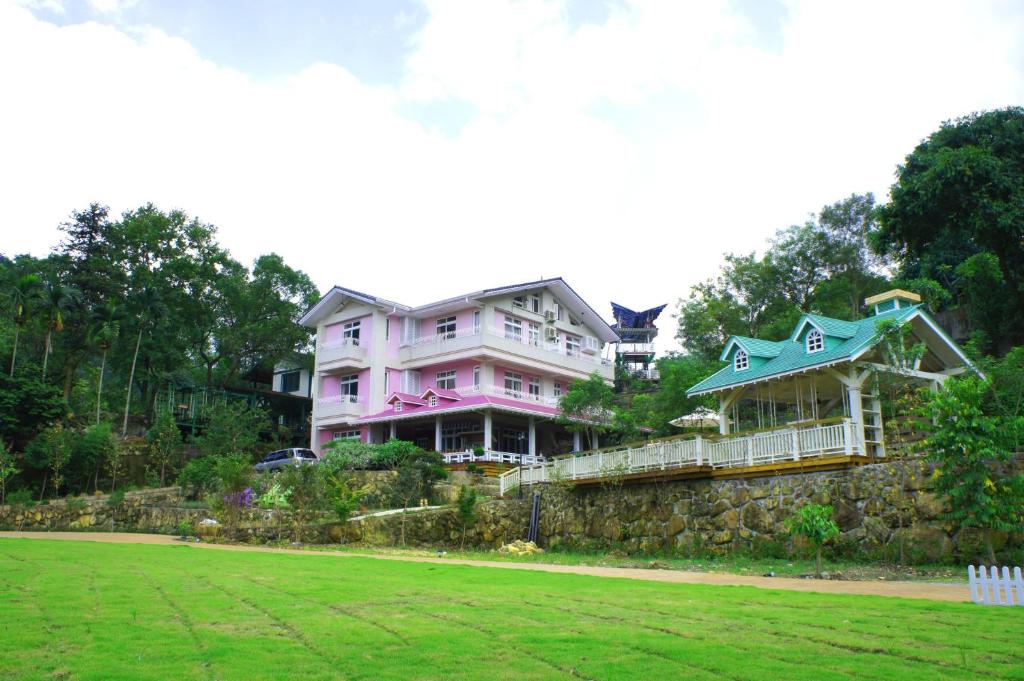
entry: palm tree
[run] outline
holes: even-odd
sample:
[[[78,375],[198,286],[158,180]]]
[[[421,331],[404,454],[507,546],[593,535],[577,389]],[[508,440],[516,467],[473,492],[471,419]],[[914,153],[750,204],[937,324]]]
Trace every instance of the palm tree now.
[[[15,327],[14,346],[11,359],[10,374],[13,377],[20,333],[22,329],[26,324],[38,299],[41,280],[37,274],[28,274],[19,277],[9,291],[8,295],[12,308]]]
[[[98,383],[97,395],[96,422],[100,422],[101,410],[101,398],[105,367],[107,354],[113,345],[120,331],[120,322],[125,316],[123,311],[114,301],[108,301],[103,305],[98,306],[93,310],[92,319],[93,323],[89,333],[89,339],[102,353],[102,357]]]
[[[75,305],[81,298],[79,291],[73,287],[64,285],[53,278],[44,285],[41,291],[42,308],[47,312],[48,316],[42,372],[42,377],[45,381],[47,369],[48,357],[51,351],[51,338],[53,332],[61,332],[64,327],[63,313]]]
[[[158,290],[150,287],[142,289],[132,303],[133,307],[138,315],[139,319],[139,325],[137,339],[126,392],[126,399],[122,429],[122,437],[126,436],[135,369],[144,330],[147,324],[154,323],[166,315],[167,309]]]

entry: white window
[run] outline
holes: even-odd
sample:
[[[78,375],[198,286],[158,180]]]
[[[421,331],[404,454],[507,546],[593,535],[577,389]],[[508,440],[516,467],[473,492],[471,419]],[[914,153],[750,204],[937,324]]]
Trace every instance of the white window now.
[[[354,321],[352,322],[347,322],[343,324],[343,338],[347,342],[353,345],[359,345],[361,321]]]
[[[581,347],[581,339],[576,336],[566,335],[565,344],[566,350],[566,354],[572,356],[579,356]]]
[[[431,395],[429,398],[428,403],[430,407],[436,407],[438,404],[438,397],[435,395]]]
[[[562,393],[562,384],[559,382],[555,382],[553,385],[553,394],[556,398],[561,397]]]
[[[526,309],[526,296],[517,296],[512,299],[512,306],[517,308]]]
[[[816,329],[812,329],[806,336],[806,349],[808,353],[813,353],[821,351],[825,348],[822,333]]]
[[[749,360],[747,352],[741,349],[736,352],[734,359],[734,367],[736,371],[746,370],[749,366]]]
[[[505,372],[504,385],[506,395],[521,396],[522,392],[522,386],[523,378],[521,374],[512,372]]]
[[[456,387],[456,370],[449,370],[436,373],[436,380],[435,384],[437,388],[450,390]]]
[[[361,432],[358,430],[348,430],[346,431],[337,431],[333,432],[332,438],[333,440],[352,439],[361,439]]]
[[[403,408],[403,403],[400,401],[395,401],[394,406],[393,408],[394,412],[401,412]]]
[[[456,334],[456,316],[449,316],[447,317],[437,319],[436,324],[436,332],[439,337],[447,339],[455,338]]]
[[[473,366],[473,387],[480,387],[480,366]]]
[[[533,312],[539,314],[541,313],[541,299],[540,295],[535,293],[530,295],[529,300],[529,309]]]
[[[529,377],[528,387],[529,395],[534,399],[539,399],[541,391],[541,386],[539,377]]]
[[[532,322],[528,324],[528,341],[529,345],[540,346],[540,325]]]
[[[522,321],[516,318],[505,315],[504,322],[505,338],[508,339],[520,342],[522,341]]]
[[[349,398],[349,401],[355,402],[358,395],[358,374],[351,374],[340,378],[339,386],[340,388],[340,394]]]

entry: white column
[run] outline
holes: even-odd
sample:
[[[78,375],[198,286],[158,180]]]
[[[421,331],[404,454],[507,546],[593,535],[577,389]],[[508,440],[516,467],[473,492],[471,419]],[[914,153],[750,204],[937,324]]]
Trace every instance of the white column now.
[[[719,398],[720,405],[719,410],[720,432],[721,435],[729,435],[729,425],[728,416],[729,406],[724,395],[720,395]]]
[[[853,423],[852,430],[859,453],[864,455],[864,421],[862,397],[862,392],[860,387],[848,386],[847,389],[850,408],[850,417]]]
[[[598,449],[600,445],[599,444],[599,438],[598,433],[595,428],[592,432],[592,449]]]
[[[397,421],[391,421],[389,425],[389,433],[390,439],[397,439]]]
[[[531,415],[528,418],[528,454],[531,456],[536,456],[537,452],[536,443],[536,426],[535,417]]]
[[[581,434],[578,430],[572,433],[573,437],[573,447],[572,451],[577,452],[581,451]]]
[[[491,410],[484,410],[484,425],[483,446],[485,450],[492,450],[492,414]]]
[[[442,449],[442,417],[439,413],[435,418],[435,451],[440,452]]]

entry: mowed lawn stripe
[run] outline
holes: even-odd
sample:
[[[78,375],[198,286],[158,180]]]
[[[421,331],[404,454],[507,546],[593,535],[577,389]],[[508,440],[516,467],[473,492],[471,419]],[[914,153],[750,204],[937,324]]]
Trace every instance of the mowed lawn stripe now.
[[[769,678],[814,679],[1024,678],[1017,643],[1024,633],[1024,608],[986,608],[965,604],[657,582],[452,565],[314,556],[203,550],[197,548],[0,539],[0,573],[5,593],[0,602],[5,637],[0,642],[0,677],[45,678],[57,673],[83,679],[156,678],[538,679],[557,678]]]

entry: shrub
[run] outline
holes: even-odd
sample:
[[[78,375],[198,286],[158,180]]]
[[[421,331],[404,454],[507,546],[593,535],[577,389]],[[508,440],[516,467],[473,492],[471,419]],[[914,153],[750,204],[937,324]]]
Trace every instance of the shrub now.
[[[108,506],[112,508],[119,508],[123,505],[125,498],[125,490],[116,490],[110,494],[107,500]]]
[[[800,508],[796,513],[787,520],[787,526],[791,534],[805,539],[816,549],[816,575],[821,577],[821,553],[823,544],[839,535],[839,528],[832,518],[833,510],[831,506],[810,504]]]
[[[8,482],[16,475],[20,472],[15,463],[15,459],[8,446],[5,442],[0,441],[0,505],[6,504],[6,492]]]
[[[6,503],[11,506],[23,508],[33,506],[35,503],[34,497],[30,489],[20,489],[8,493],[6,497]]]
[[[291,515],[293,530],[293,541],[297,542],[301,541],[301,531],[303,526],[307,524],[316,512],[326,507],[327,503],[326,491],[323,482],[324,471],[315,465],[287,466],[279,475],[282,487],[286,489],[288,494],[288,503],[292,510]]]
[[[217,507],[222,513],[226,528],[232,535],[236,535],[242,510],[252,507],[254,497],[251,485],[254,472],[248,456],[239,453],[221,457],[215,457],[214,470],[217,482]]]
[[[458,517],[462,527],[462,541],[460,549],[464,548],[468,526],[472,524],[476,519],[477,493],[475,489],[463,484],[460,488],[456,504]]]
[[[197,499],[217,488],[218,481],[216,469],[218,457],[208,456],[191,460],[183,468],[178,478],[178,482],[186,496],[192,499]]]
[[[183,538],[190,536],[192,531],[191,525],[188,520],[183,519],[179,521],[177,529],[177,533]]]

